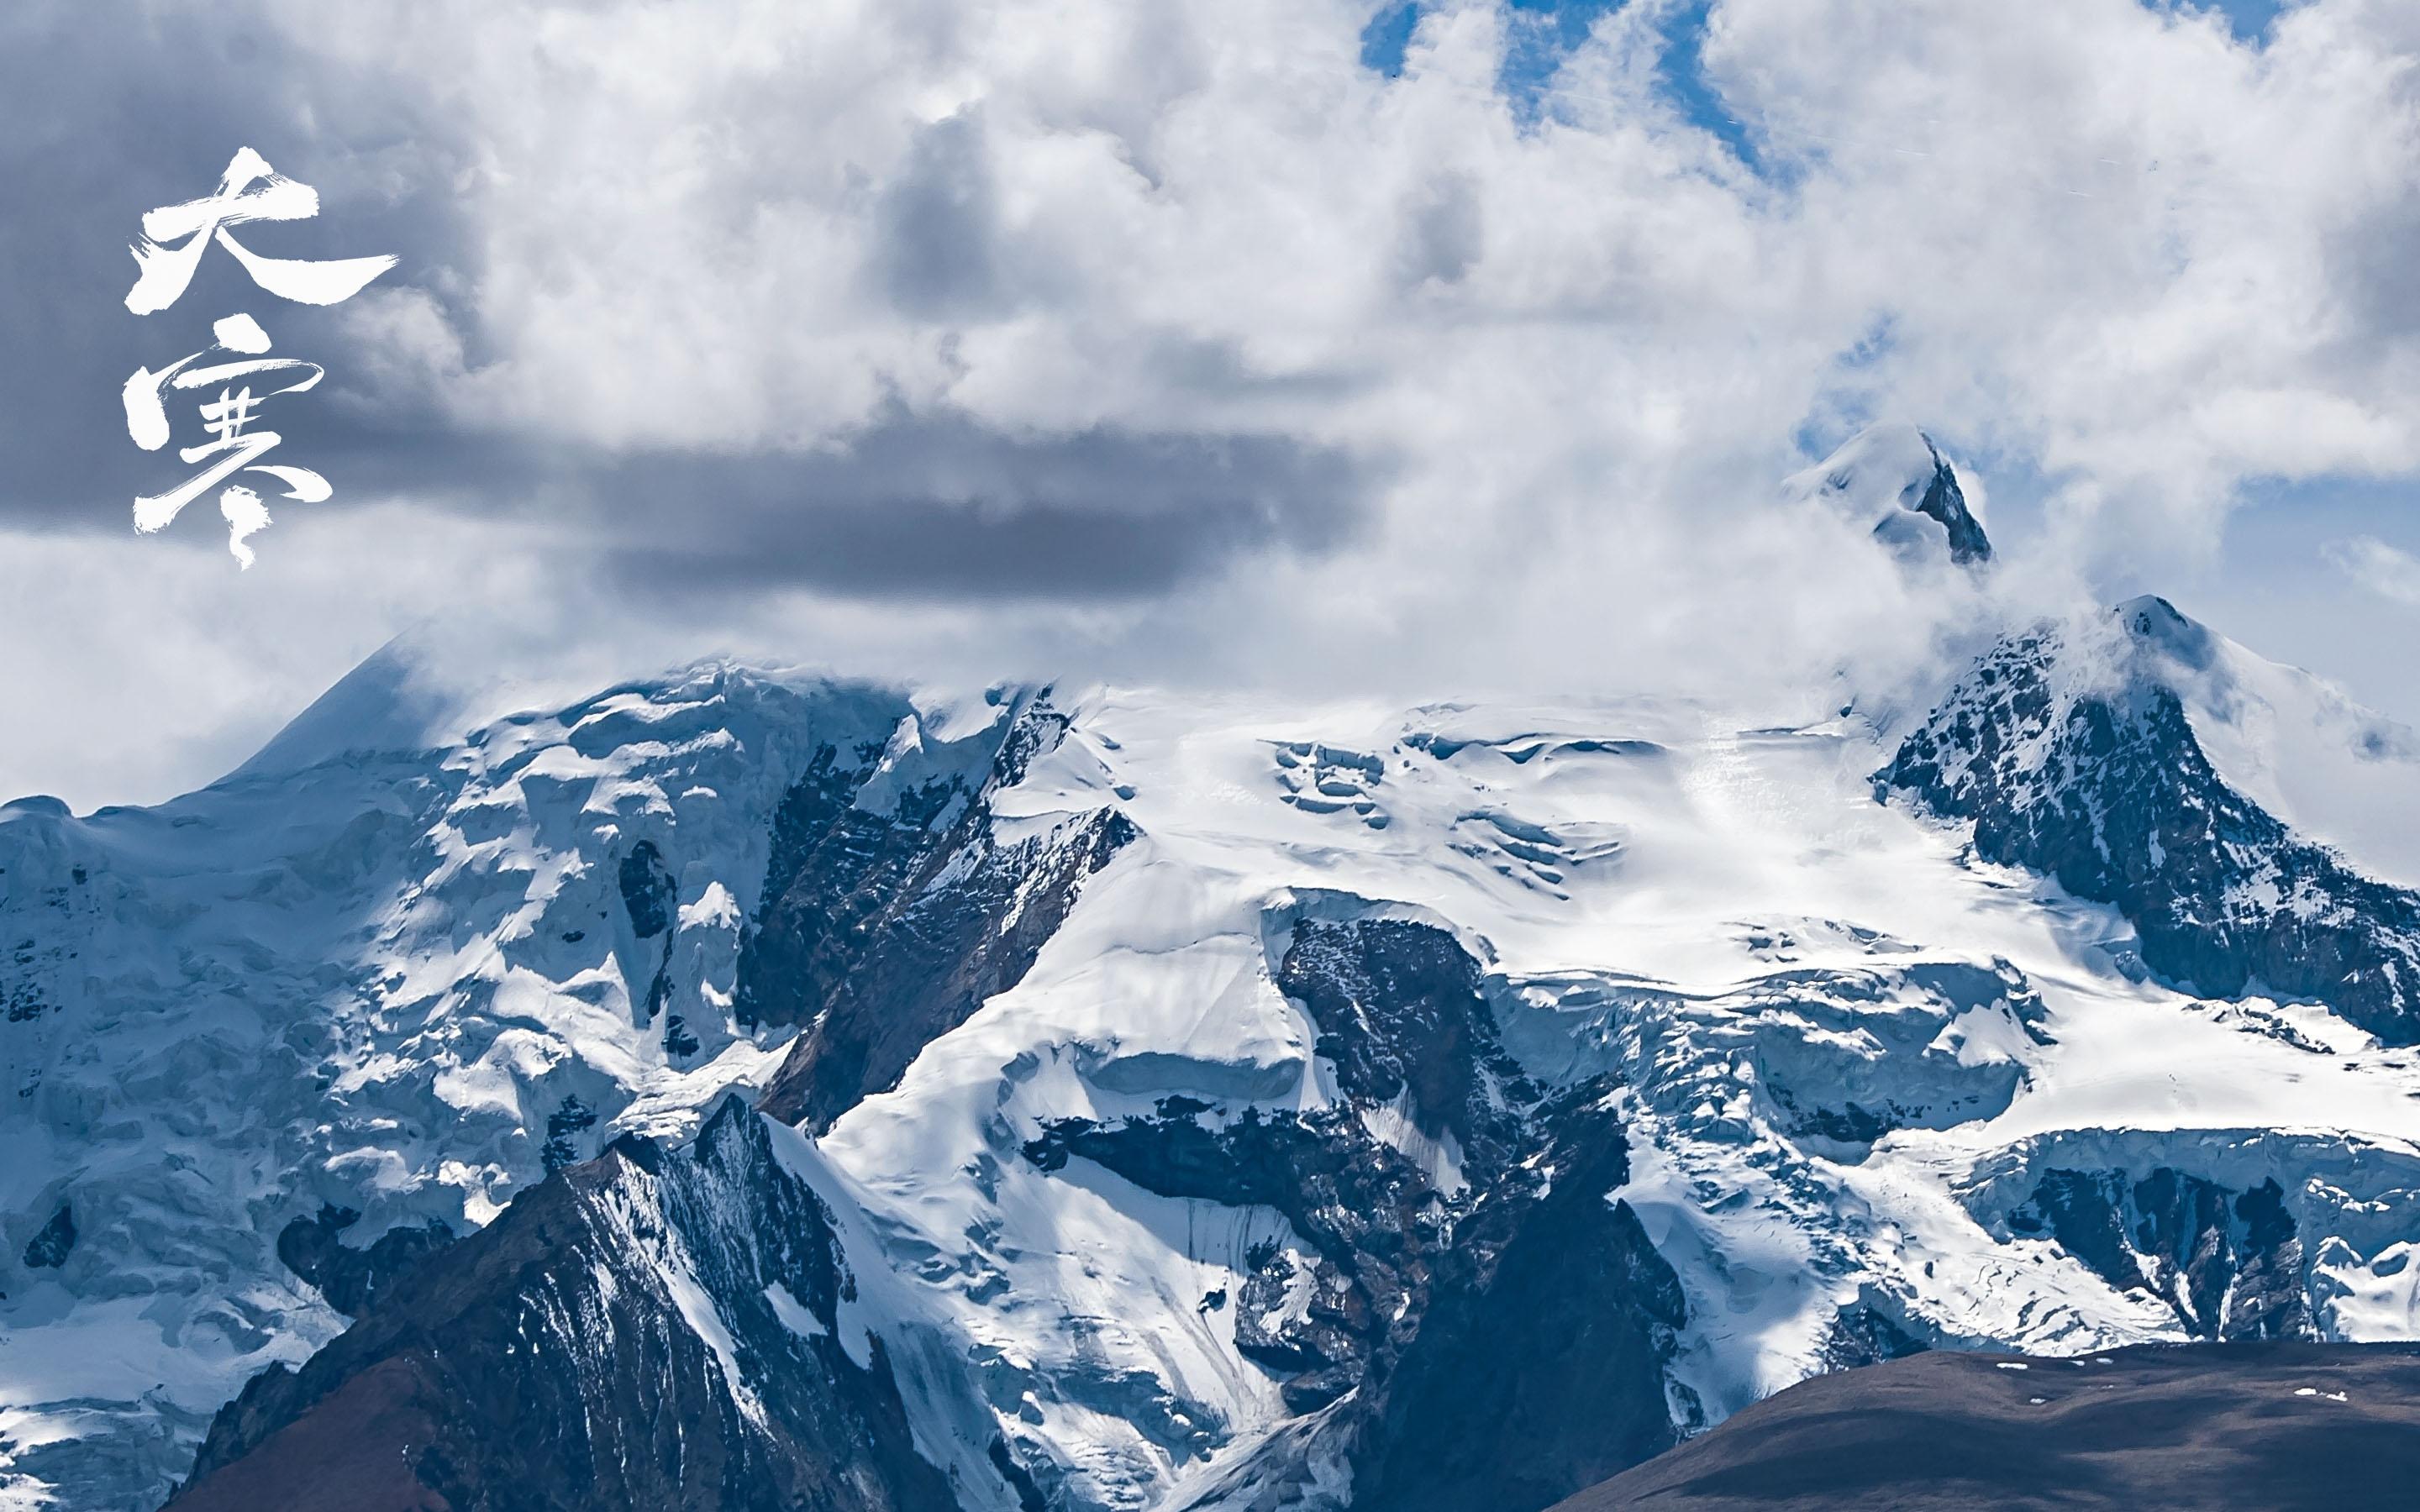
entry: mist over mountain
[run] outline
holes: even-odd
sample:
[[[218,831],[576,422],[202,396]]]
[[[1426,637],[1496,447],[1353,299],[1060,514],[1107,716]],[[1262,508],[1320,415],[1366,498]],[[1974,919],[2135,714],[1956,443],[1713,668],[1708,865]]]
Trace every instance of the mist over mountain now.
[[[1933,1396],[1937,1423],[2009,1419],[2005,1376],[2146,1346],[2293,1341],[2304,1354],[2180,1353],[2135,1395],[2221,1433],[2274,1361],[2408,1396],[2408,1381],[2351,1348],[2420,1333],[2411,1250],[2420,1230],[2420,899],[2406,834],[2410,733],[2151,597],[2074,614],[1968,625],[1930,685],[1844,662],[1796,696],[1793,719],[1707,695],[1414,704],[1005,684],[957,695],[718,658],[515,712],[392,644],[222,780],[161,806],[89,811],[37,797],[0,807],[9,1166],[0,1184],[6,1494],[13,1504],[106,1507],[1540,1508],[1760,1459],[1796,1403],[1890,1392],[1929,1356],[1998,1396]],[[1999,611],[2003,571],[1961,470],[1914,426],[1865,432],[1780,494],[1858,532],[1882,573]],[[2047,1463],[2016,1449],[1971,1467],[1973,1495],[2049,1494]],[[2277,1413],[2334,1406],[2286,1387]],[[2409,1404],[2360,1419],[2391,1438]]]

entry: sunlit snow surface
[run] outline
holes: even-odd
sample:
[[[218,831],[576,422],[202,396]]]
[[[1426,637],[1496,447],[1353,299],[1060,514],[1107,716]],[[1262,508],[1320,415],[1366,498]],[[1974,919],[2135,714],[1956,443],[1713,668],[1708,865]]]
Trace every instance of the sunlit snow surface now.
[[[1509,1044],[1547,1081],[1620,1070],[1634,1151],[1626,1199],[1682,1277],[1691,1310],[1673,1399],[1712,1420],[1819,1368],[1823,1336],[1843,1304],[1880,1296],[1950,1339],[2060,1352],[2181,1335],[2173,1313],[1995,1224],[2039,1169],[2068,1158],[2286,1181],[2329,1292],[2320,1325],[2350,1339],[2420,1335],[2409,1236],[2420,1231],[2420,1066],[2310,1007],[2197,1002],[2134,979],[2122,919],[1965,856],[1963,837],[1874,798],[1885,738],[1854,719],[1774,727],[1732,710],[1680,704],[1299,709],[1107,691],[1061,701],[1074,730],[993,806],[1010,836],[1102,805],[1122,807],[1142,834],[1094,879],[1022,983],[925,1048],[898,1087],[783,1149],[838,1211],[861,1288],[838,1327],[853,1356],[882,1336],[927,1452],[980,1488],[997,1424],[1047,1444],[1092,1505],[1184,1506],[1277,1434],[1315,1506],[1341,1495],[1341,1470],[1234,1343],[1234,1297],[1253,1244],[1302,1245],[1275,1211],[1154,1196],[1082,1161],[1047,1176],[1014,1152],[1045,1119],[1147,1113],[1162,1096],[1307,1108],[1337,1097],[1308,1018],[1272,982],[1292,923],[1377,907],[1447,927],[1489,966]],[[0,1206],[12,1253],[69,1197],[82,1265],[8,1273],[0,1360],[0,1431],[24,1451],[98,1434],[132,1486],[165,1487],[211,1411],[271,1360],[300,1361],[343,1324],[275,1259],[276,1229],[327,1199],[365,1209],[356,1240],[426,1215],[473,1227],[539,1175],[546,1119],[572,1095],[599,1115],[582,1153],[618,1127],[677,1136],[720,1089],[769,1078],[783,1047],[730,1017],[739,933],[759,904],[774,805],[815,742],[843,738],[948,772],[963,725],[919,716],[906,697],[709,668],[484,730],[431,754],[311,747],[164,808],[70,820],[30,807],[0,816],[7,939],[45,1000],[11,1035]],[[1865,1150],[1774,1129],[1749,1089],[1791,1078],[1887,1095],[1922,1115]],[[671,859],[678,920],[662,937],[633,936],[613,864],[644,837]],[[632,1007],[668,960],[673,1000],[703,1047],[675,1058]],[[1380,1108],[1362,1120],[1448,1186],[1459,1156]],[[1780,1001],[1770,983],[1797,973],[1840,973],[1822,1005]],[[2252,768],[2270,747],[2250,713],[2229,770]]]
[[[1622,1191],[1685,1282],[1694,1321],[1676,1374],[1715,1418],[1811,1372],[1839,1306],[1883,1293],[1953,1338],[2060,1351],[2181,1335],[2173,1313],[2111,1287],[2044,1242],[1993,1237],[1990,1197],[1969,1194],[2065,1131],[2089,1130],[2118,1164],[2304,1181],[2310,1233],[2338,1236],[2316,1267],[2343,1288],[2322,1323],[2345,1337],[2410,1336],[2420,1322],[2402,1264],[2420,1182],[2420,1070],[2314,1008],[2201,1003],[2129,979],[2124,921],[2019,874],[1964,860],[1962,836],[1875,802],[1869,778],[1886,754],[1872,731],[1848,721],[1750,731],[1715,709],[1619,704],[1576,708],[1326,709],[1298,716],[1111,693],[1077,705],[1077,734],[1021,796],[1037,810],[1120,800],[1148,838],[1106,872],[1023,984],[924,1053],[900,1088],[843,1118],[823,1147],[904,1233],[896,1253],[947,1255],[921,1281],[976,1340],[1060,1381],[1085,1374],[1103,1350],[1247,1440],[1278,1413],[1267,1381],[1220,1346],[1232,1335],[1195,1304],[1274,1216],[1151,1198],[1105,1176],[1076,1183],[994,1161],[986,1122],[1140,1112],[1170,1091],[1292,1105],[1330,1096],[1304,1050],[1313,1029],[1273,988],[1270,929],[1289,898],[1357,893],[1455,929],[1502,977],[1510,1035],[1543,1073],[1569,1075],[1626,1063],[1613,1025],[1650,1025],[1652,1054],[1688,1041],[1649,1005],[1702,1003],[1703,1017],[1742,1025],[1757,983],[1783,971],[1883,972],[1931,963],[2001,964],[2039,999],[2030,1035],[2003,1002],[1952,1014],[1937,1055],[1889,1055],[1866,1032],[1839,1033],[1828,1066],[1783,1014],[1732,1045],[1633,1074],[1634,1180]],[[1794,1052],[1833,1082],[1868,1061],[1871,1080],[1916,1096],[1928,1081],[2006,1066],[2013,1097],[1987,1119],[1886,1136],[1868,1155],[1829,1160],[1718,1105],[1753,1070]],[[1007,1414],[1023,1405],[1061,1452],[1152,1505],[1154,1447],[1127,1425],[1018,1390],[994,1403]],[[1306,748],[1350,779],[1303,786]],[[1205,1484],[1232,1448],[1204,1470],[1168,1466],[1182,1489]],[[2238,1131],[2328,1130],[2309,1140]]]

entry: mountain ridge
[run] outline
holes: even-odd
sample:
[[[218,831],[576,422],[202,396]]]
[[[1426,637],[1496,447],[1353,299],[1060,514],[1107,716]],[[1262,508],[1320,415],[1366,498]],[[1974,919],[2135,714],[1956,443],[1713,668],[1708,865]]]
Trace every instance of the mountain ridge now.
[[[2393,730],[2151,600],[2009,631],[1904,729],[1643,699],[1411,708],[1010,687],[947,707],[908,690],[710,662],[432,738],[398,649],[228,779],[154,810],[0,809],[0,1000],[16,1083],[0,1124],[30,1154],[0,1176],[8,1364],[0,1497],[99,1506],[300,1494],[346,1445],[386,1444],[376,1485],[399,1506],[618,1499],[960,1505],[973,1512],[1545,1505],[1810,1377],[1931,1350],[2085,1353],[2153,1341],[2409,1338],[2420,1333],[2420,1086],[2399,973],[2411,894],[2297,825],[2314,799],[2270,761],[2298,721],[2392,779]],[[1941,531],[1908,570],[1958,565],[1945,522],[1919,508],[1948,464],[1916,432],[1879,504]],[[2272,876],[2316,879],[2330,911],[2276,928]]]

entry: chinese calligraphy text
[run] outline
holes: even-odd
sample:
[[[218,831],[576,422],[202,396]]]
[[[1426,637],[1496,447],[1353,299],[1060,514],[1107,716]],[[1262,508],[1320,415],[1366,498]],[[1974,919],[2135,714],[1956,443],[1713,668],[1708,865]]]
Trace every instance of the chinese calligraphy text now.
[[[240,472],[259,473],[283,486],[282,497],[306,502],[324,501],[334,492],[326,478],[309,469],[263,461],[284,438],[260,424],[260,407],[275,397],[306,392],[320,383],[325,370],[317,363],[269,355],[272,340],[254,316],[239,311],[213,323],[213,345],[155,370],[141,366],[126,380],[121,393],[130,437],[145,451],[162,450],[173,437],[168,394],[217,388],[216,395],[194,401],[206,440],[178,449],[180,461],[202,469],[171,489],[133,501],[134,529],[152,533],[173,522],[188,503],[224,483],[219,501],[233,556],[247,569],[256,559],[246,540],[271,522],[259,492],[232,479]],[[238,241],[228,228],[254,221],[291,221],[316,217],[319,202],[314,189],[276,174],[260,155],[247,146],[234,155],[215,193],[203,199],[153,209],[143,216],[143,238],[131,248],[140,271],[125,301],[129,311],[146,316],[169,308],[184,293],[209,244],[227,250],[258,287],[289,301],[318,305],[341,303],[396,263],[393,255],[317,261],[260,256]]]

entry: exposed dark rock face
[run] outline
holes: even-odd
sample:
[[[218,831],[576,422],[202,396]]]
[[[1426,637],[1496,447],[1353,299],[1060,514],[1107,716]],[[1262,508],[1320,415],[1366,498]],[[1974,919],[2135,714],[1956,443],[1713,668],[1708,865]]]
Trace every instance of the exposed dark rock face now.
[[[1940,1512],[1983,1507],[2103,1512],[2324,1512],[2409,1505],[2420,1474],[2420,1346],[2292,1343],[2146,1346],[2072,1360],[1940,1352],[1815,1377],[1755,1405],[1706,1434],[1560,1504],[1555,1512],[1618,1512],[1647,1507],[1685,1512],[1859,1512],[1879,1507]]]
[[[2303,1246],[2282,1191],[2273,1179],[2248,1192],[2231,1192],[2206,1179],[2162,1166],[2134,1180],[2126,1171],[2046,1170],[2028,1203],[2010,1213],[2008,1227],[2019,1235],[2054,1238],[2068,1252],[2119,1289],[2146,1291],[2169,1304],[2182,1326],[2198,1337],[2225,1340],[2317,1336],[2307,1298]]]
[[[881,748],[866,746],[846,758],[827,746],[790,788],[776,813],[768,874],[757,917],[743,947],[737,998],[742,1022],[785,1024],[812,1019],[824,1004],[818,988],[879,929],[886,905],[954,839],[963,842],[981,831],[988,813],[976,813],[963,781],[935,781],[898,795],[888,812],[859,804],[857,795],[874,771]]]
[[[855,800],[865,776],[829,752],[793,787],[779,811],[763,906],[743,942],[737,998],[744,1021],[806,1024],[760,1105],[775,1117],[821,1130],[864,1096],[893,1088],[923,1046],[964,1022],[986,998],[1016,985],[1065,918],[1085,881],[1137,835],[1132,824],[1114,810],[1097,810],[1063,821],[1047,832],[1003,842],[994,837],[989,796],[1021,779],[1030,762],[1063,738],[1067,720],[1045,702],[1011,720],[987,774],[979,781],[937,781],[901,795],[891,812],[876,812]]]
[[[1049,1512],[1048,1499],[1034,1476],[1016,1461],[1004,1438],[995,1434],[987,1446],[986,1457],[1016,1493],[1020,1512]]]
[[[916,1455],[880,1346],[861,1368],[838,1341],[837,1308],[854,1289],[828,1208],[773,1152],[771,1129],[736,1099],[728,1099],[688,1150],[667,1151],[631,1137],[521,1196],[492,1226],[441,1251],[385,1292],[354,1327],[296,1372],[277,1367],[257,1378],[215,1420],[189,1481],[170,1504],[180,1512],[241,1508],[568,1512],[604,1506],[939,1512],[957,1505],[939,1473]]]
[[[1548,1099],[1503,1051],[1478,964],[1446,932],[1414,921],[1297,922],[1276,977],[1311,1012],[1345,1105],[1303,1112],[1164,1098],[1154,1116],[1104,1124],[1076,1118],[1048,1124],[1024,1153],[1045,1171],[1090,1159],[1153,1193],[1280,1211],[1311,1253],[1262,1244],[1234,1302],[1238,1350],[1283,1376],[1282,1395],[1292,1411],[1345,1412],[1330,1429],[1349,1440],[1356,1504],[1413,1512],[1474,1506],[1531,1509],[1673,1442],[1663,1377],[1684,1310],[1678,1283],[1626,1206],[1606,1198],[1628,1178],[1627,1147],[1602,1080]],[[1372,1131],[1405,1125],[1411,1131],[1389,1142]]]
[[[1928,437],[1924,438],[1934,468],[1919,500],[1913,505],[1915,512],[1938,521],[1947,532],[1952,561],[1962,565],[1989,560],[1993,552],[1983,529],[1964,500],[1954,471]]]
[[[681,1015],[674,1014],[667,1020],[663,1044],[668,1055],[676,1058],[682,1058],[694,1055],[701,1048],[701,1041],[688,1029],[685,1019]]]
[[[1846,1369],[1907,1357],[1933,1347],[1886,1312],[1864,1301],[1841,1309],[1823,1350],[1823,1365],[1825,1370]]]
[[[652,951],[656,959],[640,1010],[641,1022],[652,1024],[671,994],[671,930],[676,917],[677,887],[654,841],[642,840],[622,860],[617,871],[618,887],[636,942],[644,942],[666,935],[662,945]],[[675,1031],[668,1028],[667,1046]]]
[[[0,977],[0,1018],[10,1024],[34,1022],[52,1010],[37,983],[30,980],[13,980]],[[16,964],[22,967],[32,964],[35,955],[31,941],[20,945],[12,954],[17,958]]]
[[[577,1136],[596,1125],[598,1114],[579,1097],[573,1094],[566,1098],[562,1104],[547,1117],[547,1140],[541,1149],[542,1163],[550,1174],[576,1164],[583,1158]]]
[[[1533,1152],[1537,1168],[1552,1170],[1548,1189],[1521,1203],[1480,1202],[1436,1260],[1426,1314],[1390,1377],[1376,1383],[1379,1403],[1363,1431],[1355,1504],[1419,1512],[1452,1512],[1480,1505],[1523,1512],[1670,1447],[1675,1434],[1662,1375],[1686,1312],[1679,1284],[1626,1205],[1606,1200],[1628,1178],[1627,1145],[1600,1091],[1541,1112],[1546,1141]]]
[[[1307,1412],[1335,1401],[1365,1378],[1376,1354],[1400,1345],[1394,1330],[1424,1306],[1430,1256],[1447,1225],[1445,1207],[1423,1174],[1400,1153],[1370,1138],[1351,1111],[1331,1109],[1307,1115],[1246,1107],[1224,1128],[1206,1128],[1188,1108],[1171,1105],[1157,1118],[1104,1125],[1079,1119],[1054,1121],[1024,1151],[1043,1171],[1060,1170],[1071,1157],[1092,1160],[1150,1192],[1232,1206],[1268,1206],[1284,1214],[1315,1253],[1300,1257],[1274,1245],[1262,1246],[1236,1300],[1238,1351],[1280,1374],[1288,1409]]]
[[[634,933],[642,939],[652,938],[671,928],[676,889],[654,842],[642,840],[621,862],[618,871],[619,888]]]
[[[62,1203],[45,1224],[24,1246],[21,1257],[26,1269],[56,1268],[63,1265],[78,1240],[70,1204]]]
[[[340,1236],[362,1216],[355,1209],[324,1203],[315,1216],[294,1218],[280,1232],[276,1245],[280,1261],[318,1290],[330,1305],[349,1317],[360,1317],[380,1296],[429,1256],[455,1241],[453,1228],[441,1220],[431,1219],[420,1227],[403,1226],[389,1229],[366,1247],[345,1246]]]
[[[1876,781],[1939,817],[1973,820],[1978,855],[2048,874],[2075,896],[2116,905],[2137,930],[2144,964],[2166,979],[2204,994],[2232,997],[2256,990],[2322,1002],[2391,1044],[2420,1043],[2420,895],[2359,875],[2333,851],[2302,839],[2220,778],[2195,734],[2181,699],[2154,674],[2155,654],[2199,631],[2163,601],[2141,599],[2120,609],[2131,671],[2105,687],[2061,664],[2067,639],[2050,625],[2002,640],[1904,743]]]
[[[1429,924],[1381,918],[1335,923],[1307,920],[1297,925],[1276,979],[1282,992],[1302,1003],[1320,1030],[1315,1052],[1334,1064],[1339,1089],[1357,1104],[1388,1104],[1404,1098],[1414,1125],[1433,1138],[1450,1134],[1468,1155],[1493,1167],[1510,1151],[1487,1148],[1517,1137],[1521,1122],[1488,1095],[1491,1088],[1506,1088],[1534,1103],[1539,1095],[1498,1042],[1492,1010],[1482,995],[1481,966],[1450,934]]]

